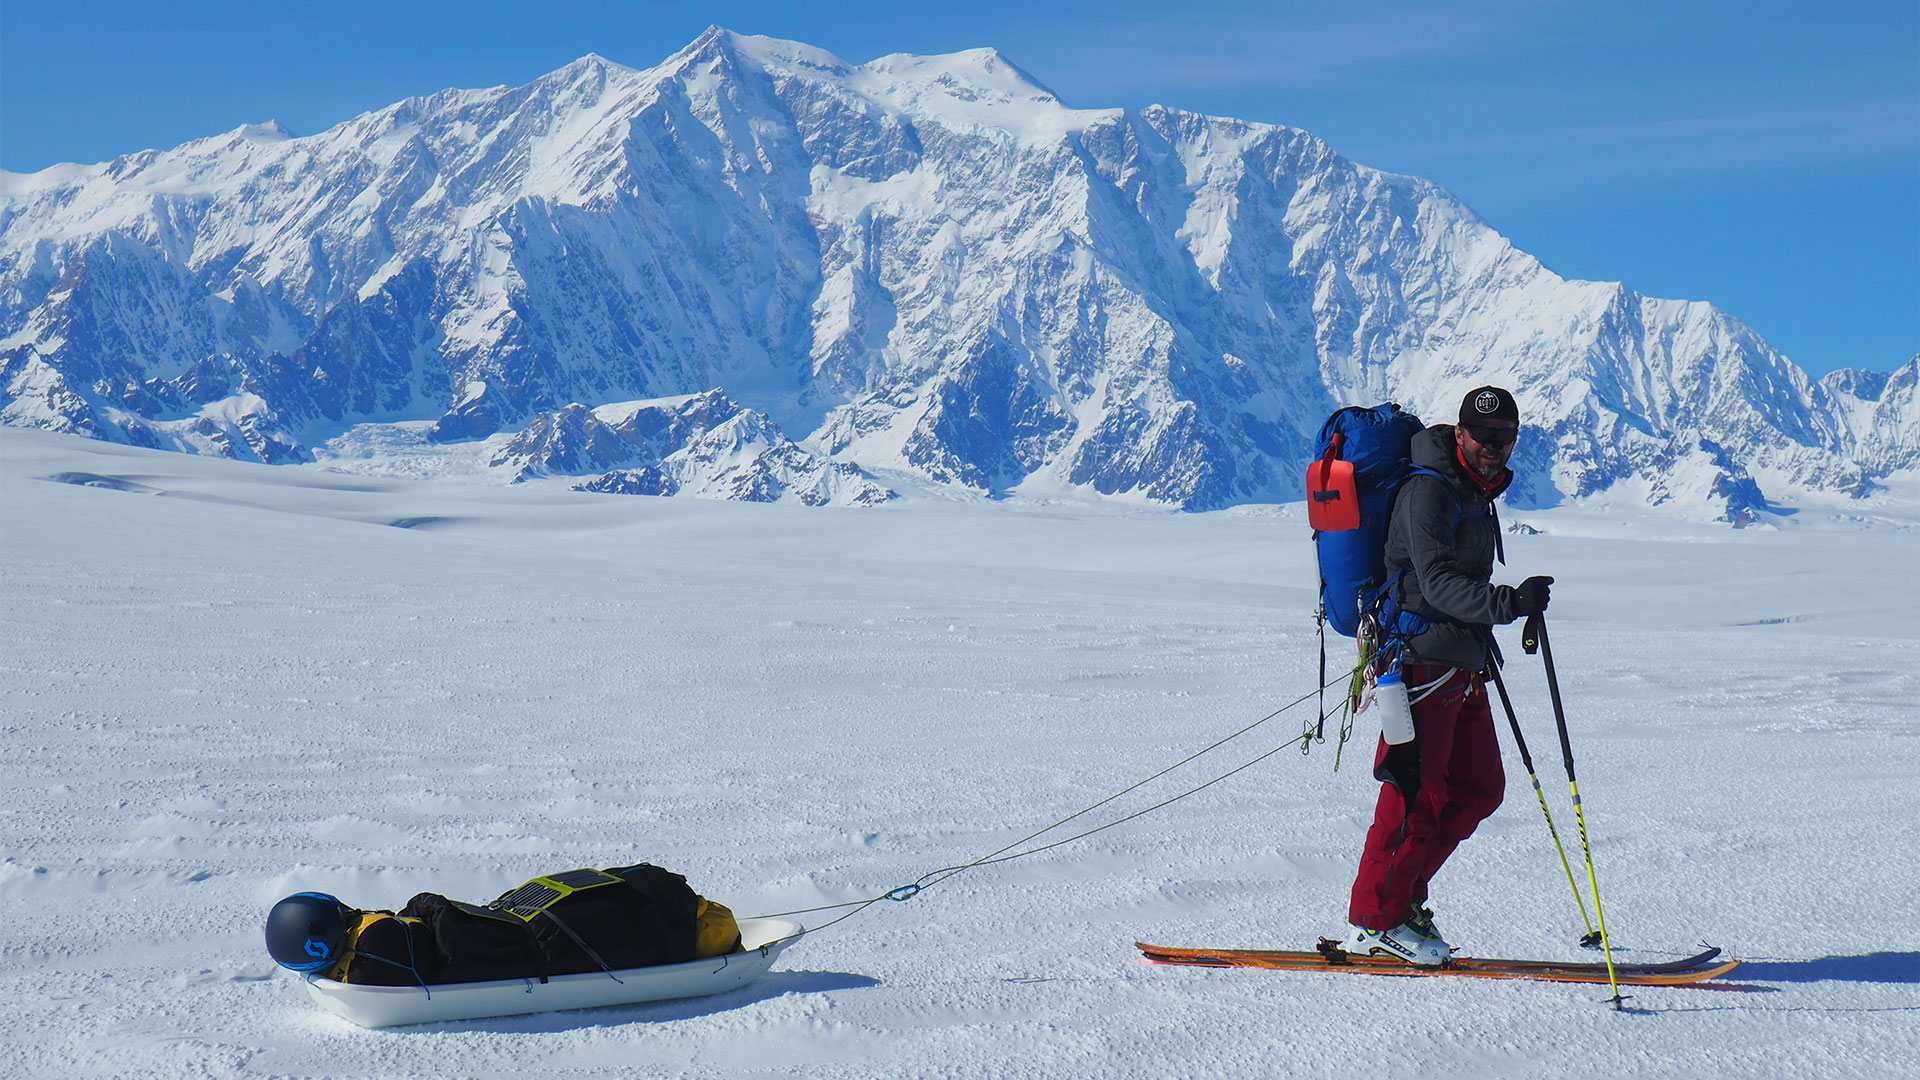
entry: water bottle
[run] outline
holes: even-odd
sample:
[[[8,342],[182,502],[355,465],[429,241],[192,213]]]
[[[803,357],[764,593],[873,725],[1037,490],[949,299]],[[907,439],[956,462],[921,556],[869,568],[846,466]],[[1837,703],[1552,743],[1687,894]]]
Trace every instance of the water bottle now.
[[[1397,666],[1377,677],[1372,705],[1378,709],[1384,738],[1389,745],[1397,745],[1411,742],[1415,737],[1415,730],[1401,670]]]

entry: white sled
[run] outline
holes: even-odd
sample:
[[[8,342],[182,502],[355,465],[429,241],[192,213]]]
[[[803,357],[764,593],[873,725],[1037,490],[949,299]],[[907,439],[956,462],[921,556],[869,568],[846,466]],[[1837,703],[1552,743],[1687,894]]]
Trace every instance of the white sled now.
[[[544,982],[531,978],[407,987],[347,984],[311,975],[306,977],[308,991],[321,1008],[367,1028],[514,1015],[713,995],[741,987],[765,973],[779,954],[803,928],[799,923],[778,919],[746,919],[739,923],[744,951],[685,963],[627,969],[555,976]]]

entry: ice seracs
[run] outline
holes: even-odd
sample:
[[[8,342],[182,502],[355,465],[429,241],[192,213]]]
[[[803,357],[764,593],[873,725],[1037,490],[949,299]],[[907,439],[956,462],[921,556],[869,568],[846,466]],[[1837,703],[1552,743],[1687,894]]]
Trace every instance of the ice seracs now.
[[[824,459],[799,447],[763,414],[738,406],[717,388],[704,394],[607,405],[591,410],[577,403],[538,417],[493,454],[488,464],[518,482],[531,477],[603,474],[576,485],[577,490],[657,496],[681,495],[755,502],[795,501],[807,505],[873,505],[893,499],[896,494],[853,465]]]
[[[433,439],[461,443],[515,430],[548,449],[502,468],[612,472],[579,409],[721,391],[783,434],[764,443],[865,472],[899,473],[978,494],[1060,489],[1195,509],[1297,497],[1295,479],[1317,425],[1333,407],[1392,399],[1437,417],[1468,386],[1493,380],[1514,388],[1524,409],[1522,508],[1600,496],[1650,503],[1683,515],[1736,520],[1813,491],[1866,497],[1884,476],[1920,467],[1912,361],[1891,374],[1846,372],[1815,382],[1746,326],[1708,304],[1646,298],[1623,285],[1561,279],[1432,182],[1366,169],[1301,130],[1167,109],[1075,110],[994,49],[851,64],[816,47],[712,29],[653,69],[637,70],[591,55],[522,87],[448,91],[400,102],[307,137],[269,123],[97,165],[0,175],[0,421],[261,461],[294,461],[355,424],[433,421]],[[712,490],[689,473],[675,490]]]

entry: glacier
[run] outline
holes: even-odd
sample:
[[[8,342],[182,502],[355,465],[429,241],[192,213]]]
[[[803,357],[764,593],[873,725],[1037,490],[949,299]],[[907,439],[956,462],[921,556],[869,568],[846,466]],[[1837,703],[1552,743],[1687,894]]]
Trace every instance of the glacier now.
[[[1556,574],[1551,634],[1612,948],[1623,961],[1665,961],[1707,940],[1747,962],[1713,988],[1637,987],[1625,1015],[1605,1005],[1606,988],[1167,968],[1142,963],[1132,941],[1299,948],[1340,929],[1377,787],[1367,767],[1378,721],[1363,713],[1341,760],[1337,718],[1304,755],[1316,685],[1314,562],[1302,502],[1191,515],[1123,505],[906,499],[863,510],[579,494],[558,481],[505,486],[260,465],[0,428],[0,602],[8,638],[0,685],[8,767],[0,776],[0,986],[10,1009],[0,1077],[582,1077],[821,1078],[1456,1077],[1550,1080],[1626,1077],[1904,1080],[1912,1075],[1920,944],[1888,928],[1919,879],[1920,623],[1912,615],[1914,533],[1820,521],[1769,531],[1572,505],[1514,515],[1504,581]],[[763,979],[726,997],[364,1033],[318,1010],[262,947],[262,919],[289,892],[324,890],[362,907],[397,908],[418,891],[486,898],[555,868],[655,861],[745,917],[862,900],[988,853],[1096,804],[1013,853],[1098,827],[1088,838],[967,873],[829,928],[839,910],[794,916],[813,928]],[[1434,904],[1464,952],[1572,960],[1585,927],[1517,754],[1507,753],[1508,799],[1436,878]],[[1564,841],[1577,842],[1545,671],[1504,626],[1508,687]],[[1353,1039],[1355,1017],[1393,1017],[1393,1038]]]
[[[269,463],[311,462],[344,434],[371,424],[429,424],[427,439],[446,447],[482,442],[500,480],[568,475],[589,489],[866,505],[913,486],[969,497],[1068,495],[1193,510],[1292,500],[1318,425],[1334,407],[1391,399],[1445,421],[1465,388],[1488,381],[1514,388],[1526,418],[1509,504],[1525,509],[1596,499],[1654,506],[1683,517],[1749,523],[1808,499],[1871,500],[1888,477],[1920,468],[1920,355],[1891,372],[1843,370],[1816,381],[1725,311],[1554,274],[1435,183],[1361,166],[1303,130],[1169,109],[1074,109],[994,49],[848,63],[816,47],[713,28],[655,68],[637,71],[592,54],[529,84],[411,98],[308,137],[259,123],[174,148],[0,178],[0,423]],[[610,408],[695,399],[726,402],[727,419],[670,426],[679,441],[630,441],[597,416]]]

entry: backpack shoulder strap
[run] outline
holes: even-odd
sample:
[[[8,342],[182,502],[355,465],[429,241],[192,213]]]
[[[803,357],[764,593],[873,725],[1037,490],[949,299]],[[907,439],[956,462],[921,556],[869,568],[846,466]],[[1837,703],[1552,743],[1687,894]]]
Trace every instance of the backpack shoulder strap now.
[[[1454,507],[1454,528],[1457,529],[1463,517],[1460,492],[1456,484],[1444,474],[1434,469],[1418,465],[1410,465],[1406,479],[1421,475],[1429,476],[1441,481],[1453,499]]]
[[[1445,482],[1454,499],[1455,512],[1454,527],[1456,531],[1464,518],[1461,496],[1458,487],[1442,473],[1427,467],[1415,465],[1409,468],[1408,476],[1421,475],[1432,476]],[[1505,565],[1504,542],[1496,504],[1489,499],[1487,513],[1492,519],[1494,530],[1496,553],[1496,559],[1501,565]]]

